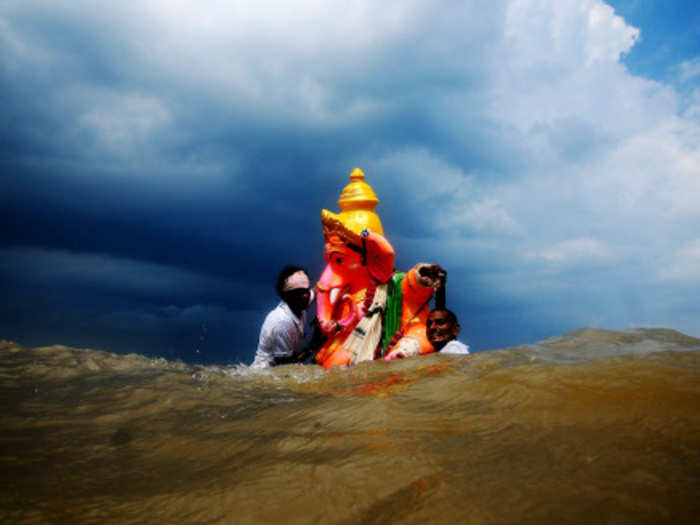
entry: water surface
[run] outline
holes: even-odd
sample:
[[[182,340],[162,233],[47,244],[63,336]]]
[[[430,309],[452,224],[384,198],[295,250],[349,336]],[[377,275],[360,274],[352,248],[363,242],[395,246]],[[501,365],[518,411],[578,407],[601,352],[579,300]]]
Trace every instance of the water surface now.
[[[323,372],[319,367],[295,365],[255,372],[245,367],[206,367],[58,346],[28,349],[6,341],[0,345],[0,523],[523,523],[696,523],[700,500],[700,341],[670,330],[641,329],[623,332],[586,329],[530,345],[460,357],[433,355],[396,362],[370,362],[351,369]]]

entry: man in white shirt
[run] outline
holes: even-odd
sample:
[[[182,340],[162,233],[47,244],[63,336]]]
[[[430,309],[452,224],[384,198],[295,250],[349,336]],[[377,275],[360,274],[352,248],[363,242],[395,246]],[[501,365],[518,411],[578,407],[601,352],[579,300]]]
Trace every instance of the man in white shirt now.
[[[444,354],[469,354],[469,347],[460,342],[456,339],[461,328],[454,313],[446,309],[435,309],[430,312],[426,324],[426,331],[428,339],[435,349],[435,351]]]
[[[305,332],[306,311],[313,301],[313,293],[310,287],[310,281],[306,271],[297,266],[288,265],[283,268],[278,277],[276,285],[276,290],[282,301],[267,315],[260,331],[259,342],[252,368],[260,368],[301,361],[303,357],[301,351],[304,344]]]

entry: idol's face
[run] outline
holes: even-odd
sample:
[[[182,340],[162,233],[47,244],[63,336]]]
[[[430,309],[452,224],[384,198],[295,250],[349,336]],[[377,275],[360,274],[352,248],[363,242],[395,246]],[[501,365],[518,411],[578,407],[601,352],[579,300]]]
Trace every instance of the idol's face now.
[[[358,251],[353,249],[337,235],[333,235],[326,239],[324,252],[324,256],[336,273],[341,274],[347,273],[348,271],[353,272],[362,266],[362,257]]]

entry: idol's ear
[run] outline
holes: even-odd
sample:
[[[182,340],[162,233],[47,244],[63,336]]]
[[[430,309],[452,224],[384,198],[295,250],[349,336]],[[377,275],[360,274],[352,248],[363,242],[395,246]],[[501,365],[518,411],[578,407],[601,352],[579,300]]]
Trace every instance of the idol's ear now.
[[[368,271],[373,278],[381,283],[385,283],[390,279],[393,272],[394,266],[395,253],[393,248],[387,239],[381,235],[373,232],[368,232],[364,237],[364,242],[366,253],[366,263]]]

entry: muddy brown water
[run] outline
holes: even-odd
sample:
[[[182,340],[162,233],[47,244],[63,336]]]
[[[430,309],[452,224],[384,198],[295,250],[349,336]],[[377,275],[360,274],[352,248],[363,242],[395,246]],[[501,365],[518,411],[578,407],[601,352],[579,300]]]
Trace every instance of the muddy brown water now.
[[[696,523],[700,514],[700,341],[670,330],[639,329],[623,332],[586,329],[530,345],[457,357],[433,355],[396,362],[370,362],[351,369],[324,372],[316,366],[286,366],[259,372],[243,367],[206,367],[58,346],[28,349],[9,342],[0,343],[0,522],[36,524],[71,523],[349,523]]]

